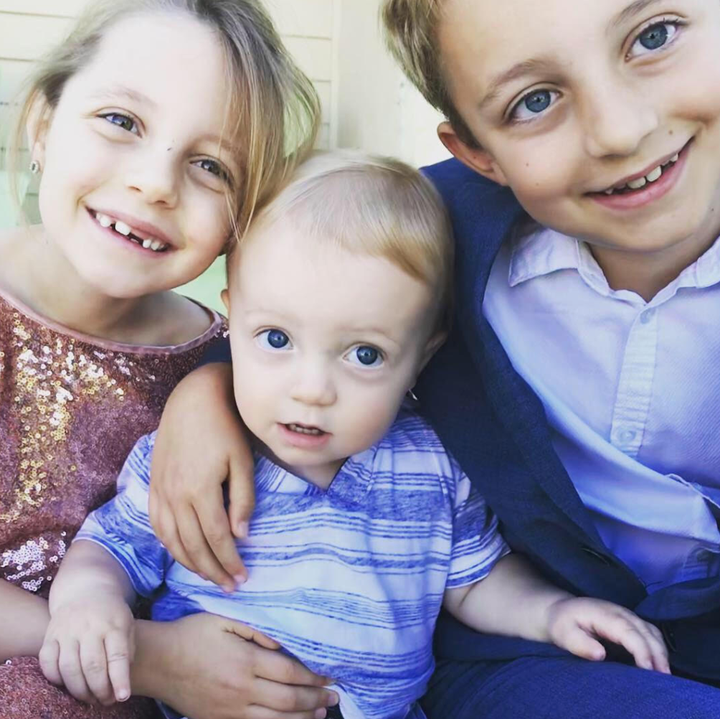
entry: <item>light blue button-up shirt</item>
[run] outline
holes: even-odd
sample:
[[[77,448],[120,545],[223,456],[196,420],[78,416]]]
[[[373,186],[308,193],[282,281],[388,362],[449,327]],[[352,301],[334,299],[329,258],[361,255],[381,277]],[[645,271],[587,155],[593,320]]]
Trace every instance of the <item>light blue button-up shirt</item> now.
[[[669,584],[720,574],[720,534],[716,520],[720,512],[720,240],[648,303],[632,291],[611,289],[586,244],[550,230],[542,230],[512,243],[506,243],[492,268],[483,310],[517,370],[541,398],[553,431],[554,446],[608,548],[638,574],[651,592]]]

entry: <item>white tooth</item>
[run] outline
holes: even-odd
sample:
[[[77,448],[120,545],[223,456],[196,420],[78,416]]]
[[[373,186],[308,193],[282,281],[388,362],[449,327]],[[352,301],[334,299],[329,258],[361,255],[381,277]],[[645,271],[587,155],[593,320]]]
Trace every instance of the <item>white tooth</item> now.
[[[671,158],[669,162],[674,163],[676,163],[679,159],[679,153],[678,153]]]
[[[646,177],[642,177],[635,180],[631,181],[627,183],[629,188],[635,190],[643,188],[647,183]]]
[[[604,194],[608,195],[612,195],[614,192],[613,188],[606,190],[605,189]]]
[[[127,236],[131,233],[131,228],[122,221],[115,221],[115,230],[122,235]]]
[[[147,249],[151,248],[152,242],[152,240],[146,239],[144,241],[143,239],[142,246],[143,248]]]
[[[158,240],[153,240],[151,243],[151,248],[153,251],[157,251],[164,247],[163,243]]]
[[[96,218],[98,222],[102,227],[107,228],[111,226],[112,222],[111,218],[103,214],[97,213]]]
[[[655,182],[661,177],[662,173],[662,169],[660,166],[656,168],[646,176],[646,180],[651,183]]]

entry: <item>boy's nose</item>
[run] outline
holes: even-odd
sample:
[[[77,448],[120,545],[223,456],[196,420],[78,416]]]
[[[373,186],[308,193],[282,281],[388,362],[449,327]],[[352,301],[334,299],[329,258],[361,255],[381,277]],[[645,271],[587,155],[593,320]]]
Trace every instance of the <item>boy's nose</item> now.
[[[600,158],[614,156],[620,157],[631,155],[636,152],[645,138],[659,127],[658,113],[650,98],[640,95],[631,88],[620,85],[610,85],[595,94],[586,105],[583,121],[586,150],[593,157]]]

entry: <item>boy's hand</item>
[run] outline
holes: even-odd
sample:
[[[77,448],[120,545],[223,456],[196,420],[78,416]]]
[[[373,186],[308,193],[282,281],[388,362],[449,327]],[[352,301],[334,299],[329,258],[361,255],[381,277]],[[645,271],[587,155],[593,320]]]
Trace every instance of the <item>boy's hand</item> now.
[[[90,703],[99,702],[105,706],[127,700],[131,694],[130,667],[134,654],[134,618],[128,605],[116,595],[99,595],[85,601],[71,603],[54,609],[39,657],[40,666],[45,676],[51,683],[64,686],[76,699]]]
[[[671,673],[666,648],[660,630],[653,625],[644,621],[631,611],[609,602],[595,599],[574,597],[560,600],[550,606],[547,616],[547,625],[550,641],[574,654],[593,661],[605,660],[606,652],[598,638],[623,646],[634,658],[637,666],[644,669],[653,669],[666,674]]]
[[[204,366],[188,375],[177,387],[166,404],[154,446],[149,501],[149,515],[154,531],[174,558],[192,571],[231,591],[246,580],[247,574],[232,537],[245,538],[254,503],[254,465],[249,443],[234,406],[231,365],[218,363]],[[229,518],[224,506],[223,485],[227,479],[229,487]]]

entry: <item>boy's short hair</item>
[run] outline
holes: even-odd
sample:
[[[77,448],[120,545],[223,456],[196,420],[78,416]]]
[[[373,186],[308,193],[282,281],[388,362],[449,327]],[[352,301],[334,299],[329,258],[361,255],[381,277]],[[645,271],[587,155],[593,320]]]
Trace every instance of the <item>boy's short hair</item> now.
[[[471,147],[477,147],[477,142],[469,128],[456,109],[451,99],[447,80],[444,76],[438,38],[438,31],[444,0],[383,0],[381,15],[388,47],[408,77],[431,105],[444,114],[461,140]]]
[[[240,245],[240,253],[244,243],[253,241],[257,231],[278,221],[290,222],[298,232],[358,254],[386,258],[412,277],[429,285],[438,295],[436,331],[446,331],[449,327],[452,308],[452,285],[454,254],[451,226],[442,200],[432,184],[415,169],[396,159],[349,151],[317,153],[299,167],[283,190],[259,213]]]

